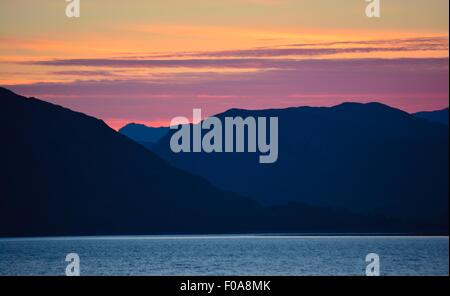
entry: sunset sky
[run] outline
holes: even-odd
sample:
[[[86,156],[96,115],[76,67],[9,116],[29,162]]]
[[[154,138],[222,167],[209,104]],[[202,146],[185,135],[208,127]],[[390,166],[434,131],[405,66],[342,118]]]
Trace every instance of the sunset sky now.
[[[66,1],[62,0],[1,0],[0,5],[0,85],[27,96],[34,96],[102,119],[116,129],[132,121],[154,126],[165,125],[175,116],[192,116],[192,108],[203,108],[203,115],[211,115],[232,108],[282,108],[292,106],[331,106],[346,101],[366,102],[375,100],[410,112],[448,108],[449,76],[449,61],[448,0],[381,0],[381,18],[368,18],[365,14],[366,0],[129,0],[125,1],[81,0],[81,18],[67,18],[65,14]]]

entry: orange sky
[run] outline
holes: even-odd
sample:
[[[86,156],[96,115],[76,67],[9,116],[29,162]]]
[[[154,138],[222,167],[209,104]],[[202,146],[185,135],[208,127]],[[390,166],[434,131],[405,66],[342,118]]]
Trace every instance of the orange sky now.
[[[378,19],[367,18],[365,14],[366,1],[360,0],[335,1],[331,0],[132,0],[127,1],[81,0],[81,17],[70,19],[65,16],[65,1],[47,0],[13,0],[0,2],[0,85],[11,88],[25,95],[36,96],[103,119],[116,129],[130,120],[155,125],[164,124],[177,115],[186,115],[192,108],[203,107],[207,115],[232,107],[261,108],[294,105],[328,105],[347,100],[362,101],[377,100],[411,111],[438,108],[448,106],[448,50],[448,0],[382,0],[382,16]],[[390,84],[389,75],[400,80],[397,87]],[[354,83],[367,84],[365,89],[350,87]],[[376,82],[366,83],[360,75],[366,75]],[[385,64],[372,63],[373,58],[385,60]],[[327,66],[336,75],[330,76]]]

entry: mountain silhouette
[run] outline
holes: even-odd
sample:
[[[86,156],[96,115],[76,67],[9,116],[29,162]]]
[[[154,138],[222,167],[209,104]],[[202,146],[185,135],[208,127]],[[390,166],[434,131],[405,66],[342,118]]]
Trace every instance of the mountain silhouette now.
[[[130,123],[120,129],[118,132],[140,143],[145,146],[150,148],[164,136],[169,132],[170,128],[166,127],[162,127],[156,128],[147,126],[142,124]]]
[[[0,236],[111,235],[155,234],[168,233],[186,234],[229,233],[247,233],[324,232],[328,233],[367,232],[414,232],[433,233],[447,231],[440,225],[414,225],[374,216],[355,214],[348,211],[295,203],[272,206],[263,206],[248,198],[217,189],[204,179],[175,168],[142,146],[109,128],[103,121],[33,98],[26,98],[0,87],[0,111],[2,144],[0,148],[0,160],[2,164],[0,179]]]
[[[259,164],[258,153],[172,153],[169,143],[173,130],[154,147],[154,151],[174,165],[207,179],[219,188],[247,196],[267,205],[282,205],[292,201],[336,209],[344,209],[358,214],[380,216],[407,221],[411,225],[421,226],[430,224],[448,229],[448,163],[448,127],[421,119],[404,112],[379,103],[360,104],[356,103],[345,103],[331,108],[317,108],[307,107],[253,111],[234,109],[218,115],[224,122],[224,117],[279,117],[279,160],[272,164]]]
[[[426,112],[418,112],[413,115],[430,121],[441,123],[446,125],[449,126],[449,110],[447,107],[446,109],[434,111]]]

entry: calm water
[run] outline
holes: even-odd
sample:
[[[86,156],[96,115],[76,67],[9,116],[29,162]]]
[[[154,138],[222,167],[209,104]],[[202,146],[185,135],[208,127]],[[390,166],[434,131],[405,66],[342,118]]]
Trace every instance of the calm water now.
[[[65,255],[74,252],[81,257],[81,275],[364,275],[366,266],[365,258],[368,253],[377,253],[380,257],[382,275],[449,275],[449,237],[309,237],[209,236],[201,237],[186,236],[182,237],[102,237],[82,238],[0,239],[0,275],[64,275],[66,266]]]

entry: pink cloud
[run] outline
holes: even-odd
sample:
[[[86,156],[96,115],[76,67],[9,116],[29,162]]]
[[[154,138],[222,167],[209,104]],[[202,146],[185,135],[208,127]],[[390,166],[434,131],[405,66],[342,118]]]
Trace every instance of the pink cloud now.
[[[148,122],[165,122],[176,116],[191,116],[192,108],[202,108],[205,116],[221,112],[230,108],[246,108],[251,109],[278,108],[307,105],[318,106],[334,105],[346,101],[360,102],[377,101],[412,112],[415,111],[440,109],[448,106],[449,78],[449,58],[422,58],[420,59],[354,59],[332,60],[307,60],[291,61],[270,59],[261,61],[264,67],[269,66],[277,70],[230,74],[196,73],[194,77],[192,73],[167,75],[164,80],[122,80],[78,81],[70,83],[44,83],[7,86],[17,92],[30,96],[36,96],[100,118]],[[229,63],[221,59],[215,63]],[[236,60],[230,63],[241,63]]]

